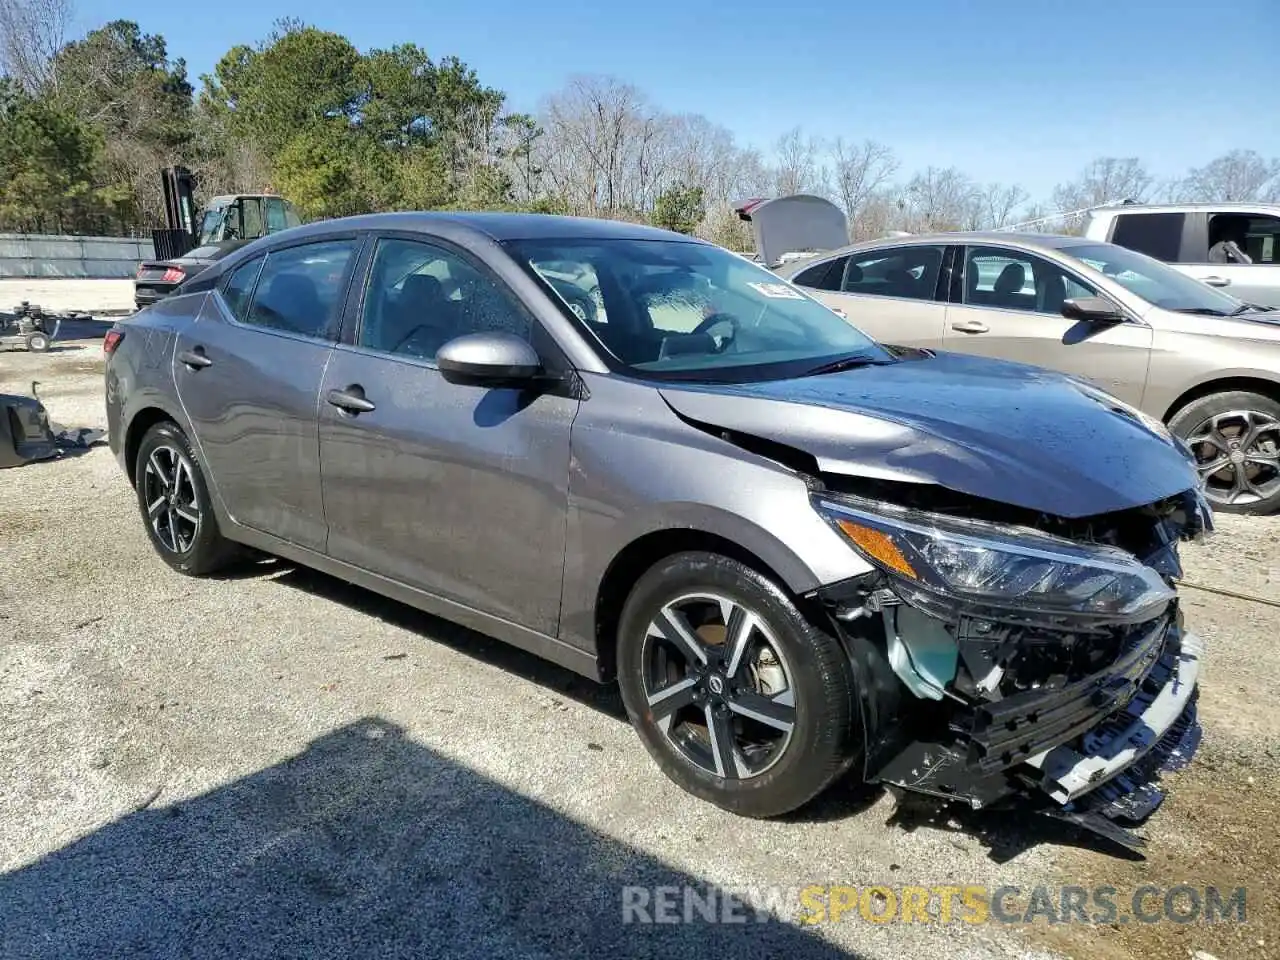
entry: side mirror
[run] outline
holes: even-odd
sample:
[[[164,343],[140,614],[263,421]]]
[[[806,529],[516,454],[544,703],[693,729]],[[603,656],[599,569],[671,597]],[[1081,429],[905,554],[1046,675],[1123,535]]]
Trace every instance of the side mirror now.
[[[1065,299],[1062,305],[1062,313],[1065,317],[1089,323],[1104,324],[1112,324],[1123,323],[1126,318],[1122,310],[1110,300],[1096,296]]]
[[[503,332],[484,332],[460,336],[445,343],[436,353],[436,362],[441,373],[448,382],[463,385],[492,386],[527,386],[542,374],[542,364],[535,350],[522,338]]]

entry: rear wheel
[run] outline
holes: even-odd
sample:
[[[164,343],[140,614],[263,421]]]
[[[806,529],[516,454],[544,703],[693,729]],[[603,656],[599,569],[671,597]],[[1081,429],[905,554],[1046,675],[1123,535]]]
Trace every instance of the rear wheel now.
[[[236,558],[239,549],[220,533],[205,480],[188,440],[176,424],[165,421],[152,426],[142,438],[135,463],[135,485],[138,503],[154,548],[169,566],[187,575],[200,576],[218,571]]]
[[[715,553],[681,553],[659,562],[638,581],[622,612],[618,642],[619,683],[627,711],[645,746],[665,773],[687,792],[733,812],[752,817],[772,817],[799,808],[818,795],[849,766],[857,751],[852,673],[837,638],[811,625],[775,583],[742,563]]]
[[[1206,496],[1218,511],[1251,514],[1270,514],[1280,508],[1280,404],[1266,396],[1246,391],[1231,391],[1208,395],[1187,405],[1171,418],[1169,425],[1172,432],[1186,442],[1196,456],[1197,468],[1204,483]]]

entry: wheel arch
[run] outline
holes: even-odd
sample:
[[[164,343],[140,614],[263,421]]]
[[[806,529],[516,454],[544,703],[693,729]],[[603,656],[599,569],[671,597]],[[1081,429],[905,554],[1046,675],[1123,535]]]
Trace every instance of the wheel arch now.
[[[680,553],[698,551],[717,553],[738,561],[769,578],[803,608],[802,598],[770,562],[751,549],[723,535],[699,528],[667,528],[648,532],[629,542],[612,560],[601,579],[596,591],[594,606],[594,631],[599,678],[606,682],[615,680],[617,671],[617,633],[623,607],[637,579],[661,560]]]
[[[125,433],[123,453],[125,469],[131,486],[136,484],[136,462],[137,454],[143,438],[152,427],[161,422],[170,422],[182,429],[180,421],[168,410],[158,405],[152,405],[141,408],[130,418]]]
[[[1181,410],[1190,404],[1212,394],[1237,391],[1257,393],[1280,404],[1280,382],[1256,375],[1242,374],[1240,375],[1220,376],[1204,381],[1185,390],[1167,407],[1161,419],[1166,424]]]

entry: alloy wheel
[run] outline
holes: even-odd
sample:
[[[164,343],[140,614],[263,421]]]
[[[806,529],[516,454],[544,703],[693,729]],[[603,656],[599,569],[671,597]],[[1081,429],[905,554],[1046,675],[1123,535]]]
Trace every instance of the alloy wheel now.
[[[1205,494],[1212,502],[1224,505],[1242,505],[1265,501],[1280,491],[1280,422],[1274,417],[1257,411],[1239,410],[1217,414],[1205,420],[1188,433],[1186,441],[1196,457],[1198,471],[1204,483]]]
[[[150,453],[143,473],[143,488],[148,520],[158,540],[164,548],[173,553],[185,553],[191,549],[199,533],[202,520],[202,511],[189,460],[176,447],[165,444],[158,446]]]
[[[781,759],[790,743],[796,720],[796,705],[790,670],[772,632],[760,616],[733,599],[713,592],[684,595],[665,604],[649,625],[643,649],[643,686],[648,708],[661,733],[686,760],[705,771],[726,779],[748,779],[761,775]]]

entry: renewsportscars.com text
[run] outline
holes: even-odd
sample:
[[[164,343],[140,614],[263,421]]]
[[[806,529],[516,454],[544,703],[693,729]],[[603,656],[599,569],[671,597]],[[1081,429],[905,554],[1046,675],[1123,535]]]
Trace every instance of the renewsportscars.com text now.
[[[759,887],[727,888],[700,886],[622,887],[622,923],[645,924],[788,922],[815,924],[843,922],[1009,924],[1243,923],[1246,919],[1246,888],[1200,887],[1182,884],[1169,886],[1142,885],[1127,891],[1113,886],[1039,885],[1033,887],[969,885],[897,886],[812,885],[804,887]]]

